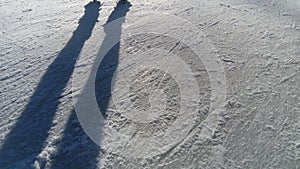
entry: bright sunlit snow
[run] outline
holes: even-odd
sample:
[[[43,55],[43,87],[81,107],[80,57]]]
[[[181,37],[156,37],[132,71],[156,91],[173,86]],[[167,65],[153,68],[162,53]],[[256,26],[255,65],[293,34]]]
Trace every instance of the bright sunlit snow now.
[[[300,165],[300,72],[300,1],[295,0],[134,0],[119,3],[115,0],[96,2],[76,0],[1,0],[0,5],[0,108],[0,169],[7,169],[105,169],[109,168],[118,169],[128,168],[213,169],[298,169]]]

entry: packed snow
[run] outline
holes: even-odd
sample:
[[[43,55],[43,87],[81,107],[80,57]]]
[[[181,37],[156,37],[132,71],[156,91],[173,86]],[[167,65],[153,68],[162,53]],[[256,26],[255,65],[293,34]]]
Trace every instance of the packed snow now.
[[[97,2],[74,0],[17,0],[1,0],[0,5],[0,57],[0,114],[0,169],[65,169],[69,168],[88,169],[158,168],[183,169],[275,169],[299,169],[300,162],[300,1],[296,0],[134,0],[118,4],[116,0],[108,0]]]

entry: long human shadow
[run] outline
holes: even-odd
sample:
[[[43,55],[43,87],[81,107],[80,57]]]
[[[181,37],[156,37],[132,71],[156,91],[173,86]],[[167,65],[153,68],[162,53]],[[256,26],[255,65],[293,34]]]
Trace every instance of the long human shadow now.
[[[111,92],[113,76],[117,68],[119,63],[120,47],[120,43],[122,31],[122,25],[125,21],[125,17],[127,13],[132,5],[128,1],[127,3],[119,2],[107,20],[106,24],[113,22],[112,26],[104,26],[105,36],[101,46],[100,50],[104,50],[109,48],[109,50],[102,60],[99,67],[97,71],[95,89],[97,102],[103,116],[106,117],[107,115],[107,110],[111,96]],[[117,42],[114,46],[110,46],[112,41]]]
[[[64,143],[59,146],[57,157],[53,159],[51,167],[52,169],[75,168],[82,169],[80,168],[92,169],[97,168],[98,161],[97,160],[97,156],[99,156],[100,148],[95,145],[95,143],[91,143],[91,139],[87,139],[87,143],[84,145],[77,145],[75,148],[70,145],[76,144],[84,132],[77,121],[75,125],[73,122],[75,118],[75,109],[66,126],[65,132],[61,142]],[[110,97],[111,93],[111,84],[113,75],[118,65],[120,43],[115,44],[104,57],[98,69],[96,79],[95,89],[99,107],[103,115],[106,116],[106,111]],[[110,45],[111,40],[119,42],[121,37],[122,25],[125,19],[126,14],[129,10],[131,5],[128,1],[127,3],[118,3],[117,5],[109,17],[105,25],[104,26],[105,36],[98,53],[99,56],[101,50],[106,50]],[[113,21],[115,21],[112,27],[106,25]],[[80,131],[75,131],[74,128],[80,128]],[[72,149],[68,149],[68,147],[72,147]],[[77,156],[73,157],[75,153]]]
[[[52,122],[57,110],[58,105],[60,104],[60,100],[74,69],[75,63],[83,47],[86,40],[88,40],[97,21],[99,14],[100,2],[95,3],[88,3],[85,7],[85,14],[80,20],[77,28],[73,33],[71,38],[52,63],[51,63],[42,77],[29,102],[15,124],[10,131],[1,147],[0,154],[0,168],[10,167],[17,168],[17,164],[21,164],[23,168],[32,168],[32,164],[37,156],[42,150],[45,142],[48,136],[48,132],[52,125]]]

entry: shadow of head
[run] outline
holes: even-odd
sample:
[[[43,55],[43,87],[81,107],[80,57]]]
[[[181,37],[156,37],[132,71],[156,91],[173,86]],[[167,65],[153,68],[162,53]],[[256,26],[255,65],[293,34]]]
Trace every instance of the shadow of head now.
[[[113,11],[109,17],[109,18],[106,23],[108,23],[115,20],[120,18],[125,17],[131,6],[132,6],[130,2],[118,2],[116,7],[115,7]]]
[[[98,2],[92,3],[94,2],[91,2],[86,5],[85,6],[85,12],[84,14],[79,21],[79,25],[77,29],[73,32],[74,36],[72,37],[81,40],[85,40],[89,38],[95,25],[98,21],[99,13],[101,4]]]
[[[95,15],[99,15],[99,11],[100,9],[101,3],[97,1],[98,2],[92,3],[94,2],[91,2],[84,6],[85,10],[85,15],[89,13]]]
[[[90,8],[98,8],[98,10],[101,5],[102,4],[98,1],[95,2],[89,2],[86,6],[85,4],[85,8],[86,10]]]

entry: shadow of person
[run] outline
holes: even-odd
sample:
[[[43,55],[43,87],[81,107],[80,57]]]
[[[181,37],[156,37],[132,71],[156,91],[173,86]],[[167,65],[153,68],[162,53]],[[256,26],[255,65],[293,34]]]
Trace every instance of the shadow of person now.
[[[76,123],[73,122],[76,118],[74,110],[66,126],[62,140],[56,155],[52,162],[51,169],[64,168],[79,168],[77,169],[85,168],[90,169],[97,168],[98,161],[97,157],[99,156],[100,150],[101,148],[96,145],[97,144],[93,142],[88,138],[83,138],[86,140],[85,144],[81,144],[79,140],[86,136],[82,128],[77,120]],[[102,107],[99,106],[104,114],[105,115],[107,106],[109,99],[111,91],[111,85],[112,77],[118,65],[119,52],[120,44],[118,43],[114,47],[110,49],[103,59],[98,69],[96,80],[95,88],[96,94],[96,98],[100,98],[101,105]],[[129,3],[118,3],[117,5],[109,17],[105,25],[104,26],[105,36],[97,55],[99,56],[101,50],[105,50],[109,46],[112,39],[115,41],[119,42],[121,37],[122,24],[124,23],[126,15],[132,5]],[[108,26],[108,23],[112,22],[116,21],[112,26]],[[89,90],[89,87],[88,87],[82,91],[85,92],[85,90]],[[93,67],[97,66],[96,62]],[[88,111],[84,113],[88,115]],[[73,130],[77,128],[77,131]],[[95,126],[94,130],[97,128]]]
[[[10,167],[11,168],[31,168],[34,161],[37,156],[42,150],[45,142],[48,136],[48,132],[51,128],[53,119],[57,111],[57,107],[59,106],[64,90],[67,90],[67,84],[73,72],[76,60],[82,49],[86,40],[90,37],[99,15],[100,2],[95,3],[90,3],[85,6],[85,12],[80,20],[77,28],[73,33],[72,37],[54,60],[49,66],[41,79],[32,96],[15,124],[10,131],[1,147],[0,154],[0,168]]]
[[[122,25],[125,21],[125,17],[127,13],[132,5],[128,2],[124,3],[125,2],[119,2],[109,17],[105,25],[104,24],[105,37],[102,43],[100,50],[104,50],[110,48],[106,55],[104,57],[97,71],[95,89],[97,102],[103,116],[106,117],[107,110],[110,98],[111,98],[111,92],[113,76],[118,66],[119,62],[120,48],[120,44],[122,29]],[[118,42],[113,46],[111,47],[111,41]],[[108,26],[108,23],[110,23],[112,22],[114,23]]]

